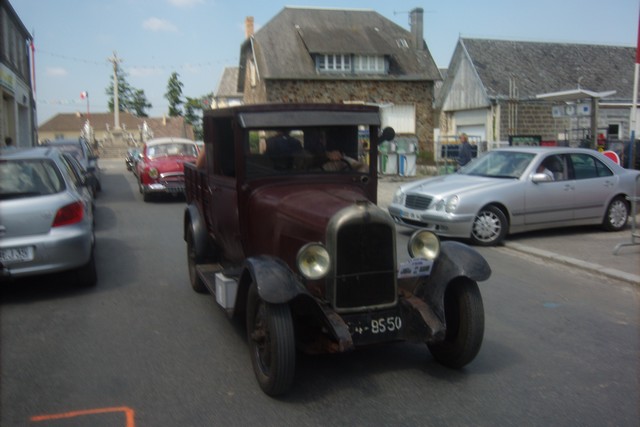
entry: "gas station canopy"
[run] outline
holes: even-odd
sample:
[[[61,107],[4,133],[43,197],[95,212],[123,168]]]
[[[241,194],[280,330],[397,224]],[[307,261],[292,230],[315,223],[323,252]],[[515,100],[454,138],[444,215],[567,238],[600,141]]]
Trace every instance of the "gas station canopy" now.
[[[595,99],[603,98],[616,94],[615,90],[600,92],[596,92],[584,89],[573,89],[569,90],[535,95],[537,99],[541,99],[560,102],[573,102],[579,100],[588,98]]]

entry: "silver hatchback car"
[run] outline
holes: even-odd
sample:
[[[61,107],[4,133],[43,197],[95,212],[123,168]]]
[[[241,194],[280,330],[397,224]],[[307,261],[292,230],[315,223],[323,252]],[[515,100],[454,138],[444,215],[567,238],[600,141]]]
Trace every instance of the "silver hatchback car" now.
[[[96,284],[97,278],[94,254],[95,240],[91,199],[86,197],[86,189],[81,187],[90,184],[85,180],[79,182],[70,175],[69,164],[57,148],[46,147],[0,150],[0,280],[4,280],[73,270],[74,278],[81,285],[92,286]]]

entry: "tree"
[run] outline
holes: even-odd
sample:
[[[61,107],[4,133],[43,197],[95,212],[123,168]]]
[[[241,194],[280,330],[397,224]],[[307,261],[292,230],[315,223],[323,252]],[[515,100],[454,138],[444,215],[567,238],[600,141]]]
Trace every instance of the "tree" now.
[[[118,97],[119,111],[126,112],[137,116],[138,117],[148,117],[146,110],[151,108],[152,104],[148,102],[143,90],[132,87],[126,80],[126,73],[122,70],[118,63],[116,71],[118,86]],[[106,88],[106,93],[109,97],[108,106],[110,112],[114,112],[114,87],[113,80],[111,77],[111,84]]]
[[[183,83],[179,80],[179,76],[177,72],[173,72],[170,77],[168,81],[167,87],[167,91],[164,96],[169,102],[169,111],[168,113],[170,117],[182,116],[182,110],[180,106],[184,103],[182,96]]]
[[[186,98],[185,109],[185,121],[191,125],[194,131],[194,136],[196,140],[203,140],[202,115],[203,111],[210,108],[210,101],[213,97],[213,93],[210,93],[199,98]]]

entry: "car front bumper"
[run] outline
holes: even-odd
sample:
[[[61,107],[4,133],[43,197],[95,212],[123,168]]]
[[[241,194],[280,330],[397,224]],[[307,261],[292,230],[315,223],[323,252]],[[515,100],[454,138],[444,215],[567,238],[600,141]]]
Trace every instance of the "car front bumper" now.
[[[474,214],[450,214],[433,210],[415,210],[397,204],[393,204],[388,207],[389,212],[396,224],[415,229],[427,229],[441,236],[447,237],[466,238],[470,236],[474,218]]]

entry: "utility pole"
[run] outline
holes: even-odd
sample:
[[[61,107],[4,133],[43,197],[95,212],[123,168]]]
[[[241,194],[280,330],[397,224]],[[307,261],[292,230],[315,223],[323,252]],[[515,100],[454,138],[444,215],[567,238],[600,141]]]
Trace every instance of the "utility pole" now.
[[[114,91],[114,129],[120,129],[119,110],[119,102],[118,81],[118,77],[117,72],[118,68],[118,64],[122,62],[123,60],[117,57],[117,53],[115,50],[112,57],[108,58],[108,61],[112,63],[113,67]]]

